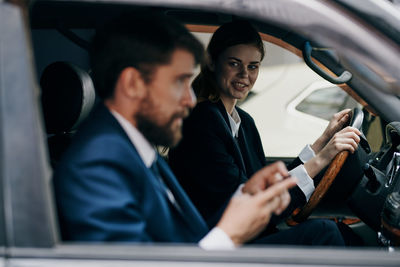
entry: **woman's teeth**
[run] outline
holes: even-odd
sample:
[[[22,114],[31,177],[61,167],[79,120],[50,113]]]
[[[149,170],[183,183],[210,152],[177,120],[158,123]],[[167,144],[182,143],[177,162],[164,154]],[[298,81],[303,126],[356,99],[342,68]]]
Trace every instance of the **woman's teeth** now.
[[[246,86],[246,85],[242,83],[237,82],[236,81],[235,86],[242,88]]]

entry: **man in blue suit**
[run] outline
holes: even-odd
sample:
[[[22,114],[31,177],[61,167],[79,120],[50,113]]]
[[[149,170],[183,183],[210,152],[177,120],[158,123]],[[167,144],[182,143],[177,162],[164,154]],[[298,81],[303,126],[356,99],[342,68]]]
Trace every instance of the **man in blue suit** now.
[[[182,122],[196,102],[190,83],[196,66],[202,58],[203,47],[183,26],[173,20],[154,14],[150,16],[131,16],[121,18],[110,23],[94,37],[91,61],[96,90],[103,101],[80,128],[73,141],[55,171],[54,184],[62,236],[64,240],[197,243],[205,249],[226,249],[233,248],[254,238],[268,223],[272,213],[279,214],[286,208],[290,200],[287,189],[295,185],[296,178],[281,179],[289,174],[282,163],[275,163],[255,173],[246,186],[248,192],[239,192],[233,197],[218,224],[210,231],[166,164],[156,151],[154,145],[175,146],[181,138]],[[301,237],[313,232],[309,240],[310,244],[317,239],[324,244],[342,244],[343,240],[332,225],[326,224],[317,227],[305,224],[294,235],[295,227],[287,233],[288,243],[298,243],[295,236]],[[275,237],[277,241],[283,238]]]

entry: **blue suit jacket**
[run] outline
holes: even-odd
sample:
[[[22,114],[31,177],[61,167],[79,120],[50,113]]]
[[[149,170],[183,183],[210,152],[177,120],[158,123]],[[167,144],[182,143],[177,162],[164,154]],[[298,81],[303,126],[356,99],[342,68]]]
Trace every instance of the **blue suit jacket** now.
[[[181,207],[181,212],[170,202],[156,177],[145,165],[128,137],[117,121],[102,103],[80,128],[56,169],[54,178],[55,195],[63,240],[95,241],[127,241],[150,242],[197,242],[207,233],[208,229],[204,221],[178,183],[166,163],[158,155],[160,162],[160,170],[163,174],[170,189]]]

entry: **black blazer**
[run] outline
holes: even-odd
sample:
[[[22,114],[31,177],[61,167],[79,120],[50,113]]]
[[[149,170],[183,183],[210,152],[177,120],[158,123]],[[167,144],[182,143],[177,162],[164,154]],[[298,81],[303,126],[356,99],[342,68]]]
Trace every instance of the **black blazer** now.
[[[240,184],[244,183],[257,171],[266,165],[265,155],[262,146],[261,140],[253,119],[248,113],[237,107],[236,108],[241,119],[238,138],[233,137],[225,107],[221,101],[214,103],[207,100],[197,104],[190,116],[186,119],[183,125],[183,138],[176,148],[169,150],[169,163],[179,181],[211,228],[218,222],[229,200]],[[292,203],[282,216],[287,216],[294,208],[305,203],[305,196],[299,188],[291,189]],[[301,162],[297,158],[291,165],[296,166]],[[279,219],[274,217],[273,221]]]

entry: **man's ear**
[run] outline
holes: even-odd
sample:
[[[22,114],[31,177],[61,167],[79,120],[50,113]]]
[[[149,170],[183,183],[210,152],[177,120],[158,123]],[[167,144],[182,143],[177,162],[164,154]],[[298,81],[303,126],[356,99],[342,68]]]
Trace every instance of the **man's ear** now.
[[[145,84],[140,72],[135,68],[133,67],[126,67],[121,73],[117,81],[117,86],[116,86],[120,91],[122,94],[129,98],[141,98],[145,95],[145,91],[146,89]]]

